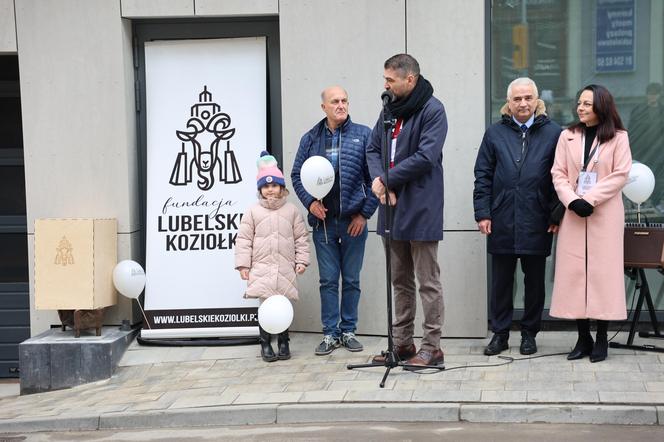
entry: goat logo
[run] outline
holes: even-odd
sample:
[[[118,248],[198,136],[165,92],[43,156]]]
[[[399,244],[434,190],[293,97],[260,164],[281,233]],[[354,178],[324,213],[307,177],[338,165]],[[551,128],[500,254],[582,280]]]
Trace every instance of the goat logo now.
[[[72,245],[64,235],[56,248],[55,264],[65,266],[74,264],[73,249]]]
[[[227,184],[237,183],[242,181],[240,170],[234,151],[230,148],[230,140],[235,134],[235,128],[231,128],[231,118],[227,113],[221,112],[220,105],[212,101],[212,95],[205,84],[203,91],[199,95],[199,102],[191,106],[189,119],[186,124],[186,130],[176,130],[177,137],[181,142],[181,150],[178,154],[173,167],[169,181],[171,185],[182,186],[192,182],[194,173],[197,175],[197,185],[199,189],[206,191],[212,189],[216,179]],[[224,141],[223,162],[220,153]],[[194,155],[189,159],[188,146]]]

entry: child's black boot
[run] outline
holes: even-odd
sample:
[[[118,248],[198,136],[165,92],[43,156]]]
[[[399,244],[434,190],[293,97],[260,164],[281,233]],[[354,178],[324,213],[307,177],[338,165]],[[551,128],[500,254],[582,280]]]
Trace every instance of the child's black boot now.
[[[289,334],[288,329],[278,335],[278,359],[283,360],[290,359],[291,356],[289,346]]]
[[[271,346],[271,335],[266,331],[259,326],[260,338],[259,338],[261,349],[261,355],[262,359],[266,362],[273,362],[278,359],[273,350]]]

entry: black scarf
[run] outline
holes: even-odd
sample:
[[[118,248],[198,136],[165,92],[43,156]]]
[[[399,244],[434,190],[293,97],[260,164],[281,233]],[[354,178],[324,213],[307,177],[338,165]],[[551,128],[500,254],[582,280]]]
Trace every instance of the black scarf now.
[[[433,94],[433,88],[428,80],[427,80],[420,74],[418,80],[411,94],[404,98],[398,100],[387,105],[388,110],[398,119],[406,120],[422,108]]]

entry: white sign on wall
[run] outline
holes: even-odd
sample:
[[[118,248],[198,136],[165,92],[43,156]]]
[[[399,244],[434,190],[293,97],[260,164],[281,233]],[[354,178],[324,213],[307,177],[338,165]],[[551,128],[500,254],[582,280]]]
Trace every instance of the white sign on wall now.
[[[251,336],[257,334],[257,301],[242,299],[246,284],[234,269],[234,245],[242,214],[256,199],[256,160],[266,145],[266,42],[264,37],[228,39],[157,41],[145,42],[147,145],[146,270],[145,308],[148,321],[143,327],[142,338]]]

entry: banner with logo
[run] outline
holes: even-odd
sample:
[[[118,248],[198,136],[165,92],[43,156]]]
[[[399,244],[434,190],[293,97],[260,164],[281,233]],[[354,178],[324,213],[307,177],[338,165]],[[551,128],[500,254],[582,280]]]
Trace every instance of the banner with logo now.
[[[257,301],[242,299],[246,284],[234,269],[234,252],[235,240],[243,212],[256,201],[256,160],[266,144],[266,40],[261,38],[155,41],[145,43],[147,145],[146,272],[145,306],[147,321],[142,330],[143,338],[169,338],[247,336],[257,336]]]

